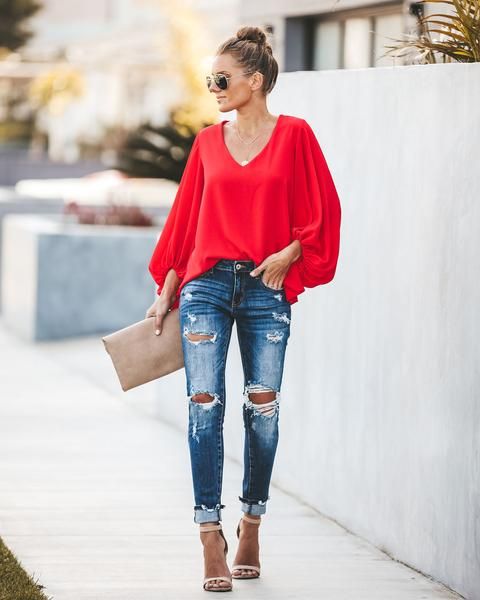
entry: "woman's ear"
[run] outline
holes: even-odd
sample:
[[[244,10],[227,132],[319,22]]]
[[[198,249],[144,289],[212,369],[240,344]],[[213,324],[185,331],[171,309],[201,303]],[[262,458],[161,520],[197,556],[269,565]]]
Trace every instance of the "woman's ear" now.
[[[261,88],[263,83],[263,74],[256,70],[252,76],[254,80],[254,83],[251,87],[252,91],[254,91]]]

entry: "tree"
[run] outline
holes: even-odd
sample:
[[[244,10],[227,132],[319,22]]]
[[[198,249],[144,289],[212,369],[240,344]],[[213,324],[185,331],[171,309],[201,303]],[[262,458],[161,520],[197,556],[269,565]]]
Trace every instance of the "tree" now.
[[[44,6],[36,0],[0,0],[0,48],[6,48],[11,51],[13,51],[25,45],[30,38],[35,34],[25,27],[25,21],[35,14],[39,10]]]

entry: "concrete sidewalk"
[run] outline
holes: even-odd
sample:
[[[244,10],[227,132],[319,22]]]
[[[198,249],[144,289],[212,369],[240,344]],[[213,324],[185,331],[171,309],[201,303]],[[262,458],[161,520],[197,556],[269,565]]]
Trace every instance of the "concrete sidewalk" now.
[[[193,498],[187,440],[187,404],[184,398],[185,430],[181,432],[155,418],[155,401],[151,383],[125,394],[120,388],[99,337],[32,345],[22,342],[5,330],[0,320],[0,535],[26,568],[46,587],[45,592],[55,600],[171,600],[207,598],[202,588],[203,558],[197,525],[193,522]],[[236,597],[280,600],[295,597],[311,600],[436,600],[461,597],[400,563],[272,485],[270,511],[262,521],[260,542],[262,573],[260,580],[232,581]],[[240,513],[238,491],[242,475],[240,465],[226,458],[222,501],[225,505],[223,526],[229,545],[228,563],[231,567],[236,551],[235,529]]]

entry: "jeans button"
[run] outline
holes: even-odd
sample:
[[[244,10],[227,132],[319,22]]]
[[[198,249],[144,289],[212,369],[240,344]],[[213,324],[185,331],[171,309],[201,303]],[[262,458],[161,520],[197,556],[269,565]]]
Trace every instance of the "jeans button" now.
[[[238,264],[237,262],[236,267],[237,270],[241,268],[241,264]]]

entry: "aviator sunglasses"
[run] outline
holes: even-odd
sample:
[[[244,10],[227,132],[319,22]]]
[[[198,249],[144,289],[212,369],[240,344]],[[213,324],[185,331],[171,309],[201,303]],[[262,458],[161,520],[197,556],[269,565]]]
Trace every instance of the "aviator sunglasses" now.
[[[251,72],[241,73],[236,75],[232,75],[228,76],[222,73],[207,75],[206,78],[206,85],[209,90],[212,83],[212,79],[215,83],[221,90],[227,89],[229,83],[228,79],[242,75],[247,75],[255,72]]]

